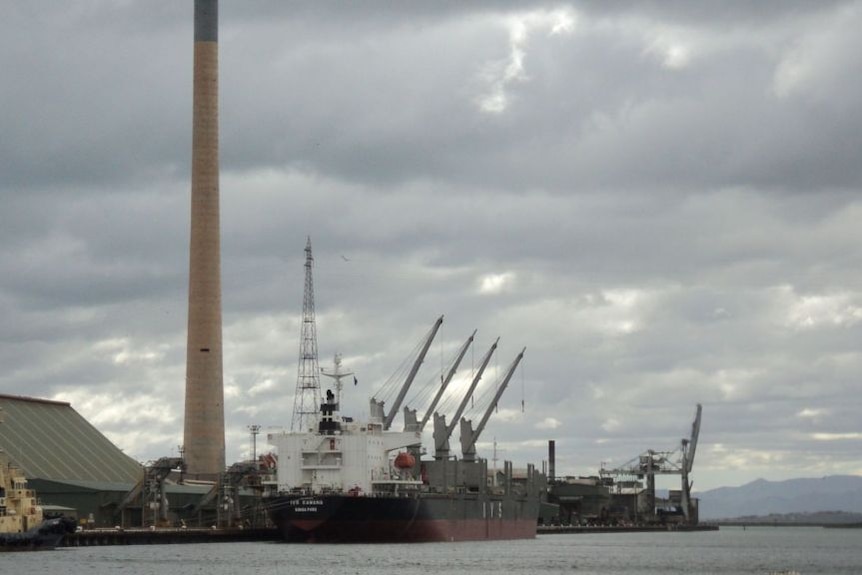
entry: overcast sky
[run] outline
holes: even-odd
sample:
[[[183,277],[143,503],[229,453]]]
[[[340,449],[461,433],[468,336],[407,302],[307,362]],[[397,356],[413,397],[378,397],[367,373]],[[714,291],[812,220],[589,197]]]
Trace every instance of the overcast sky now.
[[[401,2],[222,1],[220,17],[221,174],[225,385],[228,461],[249,456],[251,423],[267,432],[289,426],[296,383],[305,237],[312,236],[321,366],[338,350],[360,383],[347,389],[346,415],[367,416],[367,399],[398,367],[440,314],[446,319],[416,385],[439,379],[441,366],[475,328],[480,331],[458,379],[464,382],[497,335],[502,339],[483,385],[490,385],[525,345],[526,357],[477,447],[490,459],[492,441],[517,466],[546,459],[547,439],[557,439],[558,474],[585,475],[625,462],[647,449],[672,450],[689,431],[697,402],[703,403],[703,425],[693,478],[696,490],[766,479],[862,472],[862,271],[862,160],[862,2]],[[0,1],[0,392],[65,400],[134,458],[144,461],[175,453],[182,442],[189,233],[193,3],[170,0]]]

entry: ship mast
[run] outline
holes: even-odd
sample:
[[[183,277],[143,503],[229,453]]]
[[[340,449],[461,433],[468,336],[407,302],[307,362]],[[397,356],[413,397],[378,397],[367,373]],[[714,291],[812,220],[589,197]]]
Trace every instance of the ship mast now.
[[[320,400],[320,389],[314,297],[313,276],[312,272],[313,264],[311,241],[308,236],[306,248],[305,277],[299,358],[298,373],[291,427],[291,431],[306,431],[316,423]]]
[[[342,356],[340,353],[336,353],[334,357],[334,368],[332,372],[327,372],[325,368],[321,368],[320,371],[321,375],[331,378],[335,380],[336,390],[335,399],[337,404],[340,404],[340,397],[343,389],[342,378],[354,375],[354,372],[341,372],[342,360]]]

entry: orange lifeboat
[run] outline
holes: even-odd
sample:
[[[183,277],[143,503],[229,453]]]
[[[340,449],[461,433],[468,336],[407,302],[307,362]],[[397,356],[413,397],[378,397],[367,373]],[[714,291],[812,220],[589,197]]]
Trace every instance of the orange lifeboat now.
[[[413,468],[415,465],[415,457],[411,453],[407,452],[400,452],[396,457],[394,461],[394,465],[397,469],[404,470]]]

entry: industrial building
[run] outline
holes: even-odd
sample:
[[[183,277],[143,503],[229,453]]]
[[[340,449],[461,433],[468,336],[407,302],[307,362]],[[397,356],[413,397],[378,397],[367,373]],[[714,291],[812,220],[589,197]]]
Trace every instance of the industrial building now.
[[[236,524],[236,518],[251,523],[262,518],[262,512],[256,512],[248,485],[248,474],[242,473],[226,474],[222,494],[212,483],[177,484],[182,462],[177,458],[165,458],[147,465],[142,465],[124,453],[66,402],[10,395],[0,395],[0,449],[13,465],[21,469],[48,514],[55,512],[73,516],[83,525],[89,527],[137,527],[155,525],[189,525]]]
[[[541,522],[548,524],[579,525],[672,525],[695,526],[699,523],[699,501],[691,495],[691,475],[701,426],[702,406],[698,403],[690,436],[682,439],[677,449],[662,451],[649,449],[622,465],[614,468],[606,468],[603,464],[597,477],[555,477],[556,444],[554,440],[549,441],[548,454],[549,485],[547,503],[541,513]],[[670,490],[665,498],[657,497],[656,476],[680,476],[680,490]]]

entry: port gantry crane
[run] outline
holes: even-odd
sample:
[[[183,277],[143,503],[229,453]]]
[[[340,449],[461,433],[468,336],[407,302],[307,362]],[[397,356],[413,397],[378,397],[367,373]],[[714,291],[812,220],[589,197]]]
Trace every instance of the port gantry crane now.
[[[669,451],[657,451],[650,449],[620,466],[612,469],[601,467],[600,476],[605,477],[635,477],[639,479],[646,479],[646,500],[645,505],[649,515],[655,515],[655,475],[681,475],[681,485],[680,504],[686,523],[697,522],[692,512],[691,497],[691,488],[693,484],[689,479],[689,475],[692,471],[701,423],[702,405],[697,403],[695,418],[692,425],[691,438],[682,438],[679,448]]]

